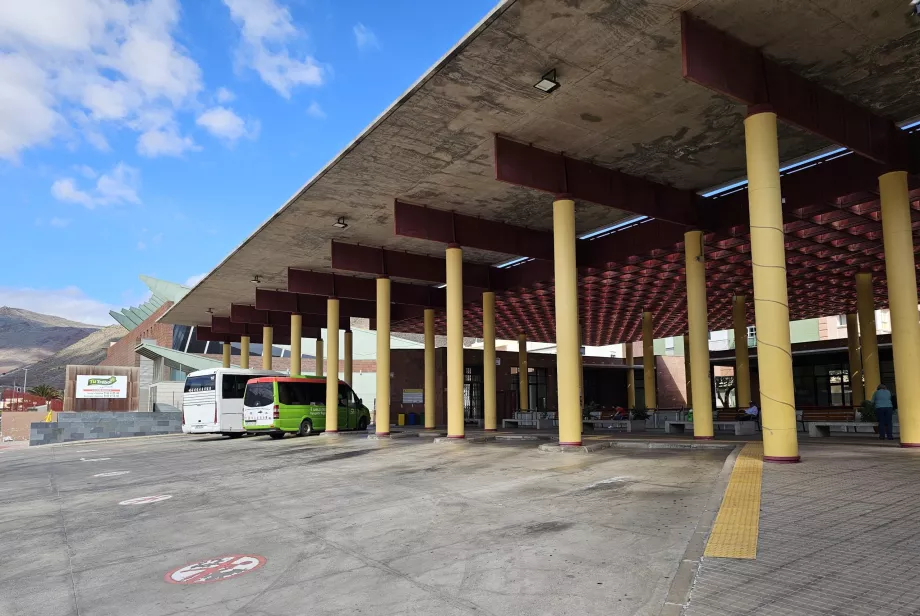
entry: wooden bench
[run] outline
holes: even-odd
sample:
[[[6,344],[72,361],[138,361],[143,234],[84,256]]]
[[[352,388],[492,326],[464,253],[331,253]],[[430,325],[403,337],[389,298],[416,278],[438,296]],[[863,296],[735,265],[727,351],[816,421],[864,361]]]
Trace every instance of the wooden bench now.
[[[513,425],[515,427],[519,427],[520,421],[522,420],[514,419],[503,419],[502,422],[502,428],[504,429],[509,427],[509,425]]]
[[[869,425],[871,424],[860,422],[856,422],[856,414],[854,409],[841,407],[826,407],[822,408],[814,407],[810,408],[806,407],[799,410],[800,416],[797,421],[802,424],[802,430],[813,436],[810,424],[817,423],[822,425],[829,424],[838,424],[846,426],[848,431],[848,427],[854,424]],[[820,431],[829,433],[829,427],[825,427]]]

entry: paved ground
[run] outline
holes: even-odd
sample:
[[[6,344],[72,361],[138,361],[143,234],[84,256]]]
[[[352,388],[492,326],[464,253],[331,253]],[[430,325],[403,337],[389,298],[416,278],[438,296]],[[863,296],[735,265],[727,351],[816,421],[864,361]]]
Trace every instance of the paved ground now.
[[[420,438],[377,442],[349,436],[333,441],[318,437],[272,441],[263,437],[232,440],[195,437],[171,437],[0,450],[0,615],[93,616],[371,614],[460,615],[658,614],[698,520],[717,485],[727,450],[609,449],[589,455],[539,453],[534,442],[459,446],[431,444]],[[169,584],[163,577],[181,566],[223,556],[234,557],[174,572],[170,579],[196,584]],[[149,504],[118,505],[128,499],[162,495],[172,498]],[[231,576],[215,583],[199,583],[222,575]]]
[[[746,614],[761,616],[854,615],[920,615],[920,452],[895,448],[886,442],[877,447],[858,447],[838,445],[802,445],[802,465],[764,465],[760,527],[756,560],[703,559],[689,603],[683,613],[687,616],[722,616]]]

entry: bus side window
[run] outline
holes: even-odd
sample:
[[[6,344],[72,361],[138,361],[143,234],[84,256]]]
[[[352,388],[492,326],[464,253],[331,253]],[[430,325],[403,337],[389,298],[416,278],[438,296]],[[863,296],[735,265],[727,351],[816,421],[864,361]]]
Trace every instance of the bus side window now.
[[[325,405],[325,399],[326,387],[324,382],[322,383],[306,383],[308,394],[308,404],[320,406]]]
[[[240,375],[222,374],[222,399],[243,399],[245,390],[247,382],[250,377],[246,375]]]

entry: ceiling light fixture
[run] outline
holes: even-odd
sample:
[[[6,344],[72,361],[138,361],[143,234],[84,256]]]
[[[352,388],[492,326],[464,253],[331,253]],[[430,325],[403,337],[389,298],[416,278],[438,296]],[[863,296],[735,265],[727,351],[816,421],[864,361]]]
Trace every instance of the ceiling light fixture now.
[[[533,86],[537,89],[548,94],[560,87],[560,83],[556,79],[556,70],[552,69],[544,74],[538,82]]]
[[[259,275],[254,275],[251,281],[254,284],[260,284],[262,281],[262,277]]]
[[[214,312],[213,308],[208,308],[207,311],[209,314],[213,314]]]
[[[344,229],[348,227],[348,225],[345,220],[345,219],[344,215],[343,217],[339,217],[337,220],[332,226],[340,229]]]

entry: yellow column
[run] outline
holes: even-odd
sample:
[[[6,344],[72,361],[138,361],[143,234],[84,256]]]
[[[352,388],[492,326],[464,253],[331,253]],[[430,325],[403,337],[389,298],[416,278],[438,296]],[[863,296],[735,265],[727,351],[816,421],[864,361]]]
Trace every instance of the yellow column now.
[[[899,404],[898,413],[900,428],[900,439],[902,447],[920,447],[920,366],[920,324],[918,320],[918,298],[907,174],[903,170],[884,174],[879,179],[885,261],[892,332],[892,345],[897,395]]]
[[[495,313],[495,292],[483,292],[483,381],[484,403],[484,429],[489,432],[497,430],[496,379]]]
[[[708,313],[706,293],[705,268],[702,231],[687,231],[685,235],[685,253],[687,284],[687,297],[691,366],[691,376],[692,388],[695,394],[693,408],[694,439],[710,440],[714,437],[708,341]]]
[[[579,364],[578,368],[579,382],[579,408],[583,415],[585,403],[584,378],[584,372],[583,357],[581,349],[584,343],[583,333],[579,324]]]
[[[302,367],[302,316],[298,314],[291,314],[290,361],[290,376],[299,376],[303,374]]]
[[[448,438],[461,439],[465,437],[463,389],[464,385],[463,344],[463,334],[462,249],[456,245],[449,245],[446,251],[446,271],[447,353],[447,404]]]
[[[339,348],[339,300],[335,298],[327,298],[327,328],[328,350],[328,364],[326,372],[326,433],[334,433],[338,431],[338,370]],[[348,427],[346,417],[346,428]]]
[[[628,368],[627,371],[627,409],[631,410],[635,408],[636,404],[635,397],[635,382],[634,359],[633,342],[628,342],[624,344],[625,348],[625,361]]]
[[[519,356],[519,364],[518,368],[519,380],[519,406],[520,410],[525,411],[529,410],[529,383],[527,355],[527,339],[526,334],[518,334]]]
[[[241,343],[240,368],[248,369],[250,365],[249,359],[250,351],[250,336],[241,336]]]
[[[376,282],[376,358],[376,381],[375,420],[377,436],[390,436],[390,307],[390,278],[378,278]]]
[[[690,349],[689,335],[683,335],[685,373],[686,403],[687,408],[692,408],[692,393],[691,372]]]
[[[863,383],[863,373],[859,342],[858,319],[857,314],[846,314],[848,341],[849,363],[849,377],[851,393],[851,402],[854,407],[859,406],[865,399],[865,393]]]
[[[271,326],[263,326],[262,351],[262,366],[263,370],[272,370],[272,352],[273,330]]]
[[[324,376],[324,342],[322,338],[317,338],[315,344],[315,354],[316,358],[315,363],[315,374],[318,376]]]
[[[880,372],[876,328],[872,273],[862,272],[856,275],[857,305],[860,336],[861,358],[865,385],[864,390],[866,396],[870,399],[880,383]],[[889,294],[891,289],[891,283],[889,279]]]
[[[344,372],[343,379],[350,387],[353,383],[353,332],[349,329],[344,334]]]
[[[582,442],[582,415],[579,403],[579,379],[578,372],[580,364],[578,303],[574,201],[568,198],[559,197],[553,205],[554,263],[555,287],[557,366],[559,445],[564,446],[579,446]]]
[[[733,296],[732,309],[736,353],[735,372],[736,398],[738,407],[745,408],[752,401],[749,360],[749,350],[747,338],[746,303],[746,297],[743,295]]]
[[[764,460],[774,462],[799,462],[792,365],[784,241],[783,219],[776,122],[776,115],[770,110],[753,110],[744,122],[746,143],[755,316],[757,332],[764,453]]]
[[[643,312],[643,318],[642,336],[643,338],[643,355],[645,402],[645,409],[657,409],[656,370],[654,354],[652,312]]]
[[[435,354],[434,309],[424,309],[424,316],[424,410],[425,416],[424,421],[425,429],[436,429],[436,404]]]
[[[229,368],[231,364],[231,354],[232,348],[230,342],[224,342],[222,345],[222,367]]]

